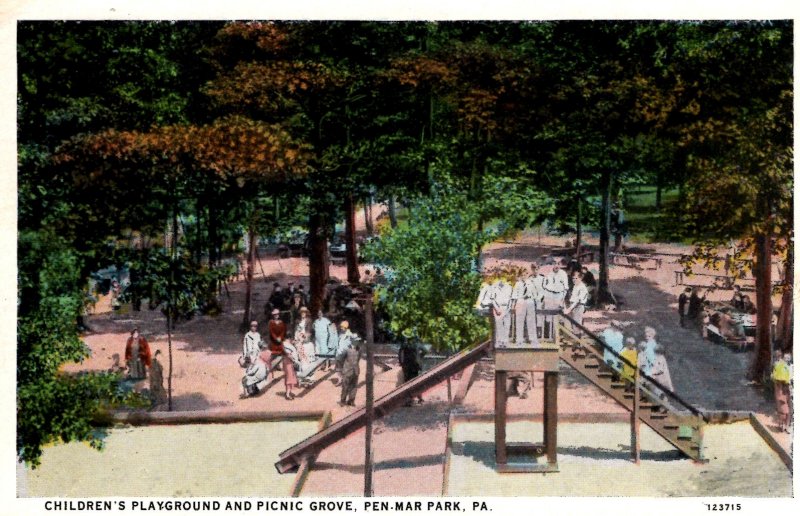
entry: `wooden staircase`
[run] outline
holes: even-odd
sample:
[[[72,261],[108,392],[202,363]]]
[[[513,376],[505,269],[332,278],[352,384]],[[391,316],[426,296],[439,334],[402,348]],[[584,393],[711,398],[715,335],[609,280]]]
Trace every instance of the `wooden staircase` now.
[[[660,387],[657,381],[642,374],[639,379],[639,389],[638,419],[652,429],[685,455],[698,462],[705,462],[702,444],[704,427],[707,421],[702,413],[675,394]],[[587,329],[567,316],[561,315],[556,323],[555,341],[559,348],[559,355],[562,360],[628,410],[634,412],[635,391],[633,381],[622,378],[615,369],[604,361],[603,356],[606,349],[604,342]],[[609,350],[620,362],[627,362],[624,358]],[[657,393],[666,392],[663,400]]]

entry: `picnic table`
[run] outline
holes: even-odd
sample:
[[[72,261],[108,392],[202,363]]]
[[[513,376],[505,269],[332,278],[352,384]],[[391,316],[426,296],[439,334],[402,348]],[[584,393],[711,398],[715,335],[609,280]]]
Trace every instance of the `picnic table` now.
[[[640,254],[620,253],[612,252],[610,255],[612,264],[617,265],[634,267],[639,270],[646,269],[645,264],[650,263],[653,265],[647,268],[654,270],[660,269],[662,265],[662,258],[658,256],[650,254]]]

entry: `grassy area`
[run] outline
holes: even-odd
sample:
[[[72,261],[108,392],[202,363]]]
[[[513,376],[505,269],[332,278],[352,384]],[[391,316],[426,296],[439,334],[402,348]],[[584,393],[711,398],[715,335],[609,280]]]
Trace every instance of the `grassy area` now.
[[[691,243],[686,238],[683,226],[680,219],[679,193],[677,189],[662,190],[661,209],[656,209],[656,188],[652,186],[644,186],[627,193],[623,204],[628,225],[629,241],[636,243],[669,242],[678,242]]]

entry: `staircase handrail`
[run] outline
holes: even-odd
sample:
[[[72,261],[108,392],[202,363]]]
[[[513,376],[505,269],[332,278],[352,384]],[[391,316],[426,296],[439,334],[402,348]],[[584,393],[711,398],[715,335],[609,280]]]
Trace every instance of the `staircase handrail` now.
[[[690,411],[694,415],[702,418],[705,422],[709,421],[706,415],[698,409],[682,398],[676,393],[640,370],[640,379],[644,379],[653,384],[662,392],[672,398]],[[599,345],[604,351],[608,351],[623,363],[636,370],[637,364],[632,363],[618,353],[604,342],[590,330],[567,315],[562,313],[561,316],[562,317],[581,330]]]

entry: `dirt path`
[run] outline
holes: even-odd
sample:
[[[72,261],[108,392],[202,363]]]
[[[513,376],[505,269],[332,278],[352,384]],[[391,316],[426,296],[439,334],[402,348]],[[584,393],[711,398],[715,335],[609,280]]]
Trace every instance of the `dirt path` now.
[[[739,353],[702,341],[698,332],[679,328],[675,302],[680,288],[672,285],[677,264],[665,262],[659,271],[644,271],[612,265],[610,272],[614,292],[624,300],[621,311],[613,313],[589,311],[586,316],[587,325],[600,330],[611,317],[631,322],[625,333],[641,340],[645,325],[653,326],[658,331],[658,340],[665,346],[676,391],[690,402],[708,410],[753,410],[768,420],[774,410],[772,401],[758,388],[745,384],[745,372],[752,353]],[[241,371],[235,359],[241,352],[241,334],[237,331],[243,317],[244,282],[231,283],[222,296],[223,313],[215,317],[203,316],[178,324],[173,341],[173,392],[174,410],[238,411],[243,410],[287,413],[309,410],[331,410],[336,421],[353,409],[338,407],[339,390],[329,378],[292,401],[285,400],[281,372],[264,393],[252,399],[239,399]],[[375,431],[375,493],[379,495],[438,495],[441,491],[448,412],[446,387],[442,384],[425,393],[425,405],[398,410],[377,423]],[[68,371],[109,369],[113,353],[123,355],[128,331],[137,326],[155,349],[162,350],[165,370],[167,349],[164,316],[158,311],[133,312],[127,308],[113,314],[105,309],[102,301],[96,314],[87,319],[94,332],[84,338],[93,355],[83,363],[69,366]],[[362,474],[364,435],[362,430],[323,451],[307,481],[304,494],[357,495],[363,492]],[[273,281],[307,284],[307,258],[280,259],[262,255],[256,270],[253,298],[254,312],[259,320],[264,321],[263,308]],[[559,410],[565,413],[606,413],[624,410],[568,368],[563,371],[558,401]],[[493,243],[485,252],[486,265],[504,261],[525,265],[563,245],[565,239],[527,234],[514,243]],[[485,413],[493,411],[493,388],[491,368],[482,364],[483,371],[467,397],[464,410]],[[509,413],[541,413],[541,378],[535,378],[536,390],[528,400],[510,399]],[[384,373],[376,369],[376,397],[385,394],[396,386],[397,368]],[[332,277],[346,278],[345,266],[331,266]],[[678,254],[687,250],[676,246],[658,246],[656,250]],[[364,404],[363,386],[356,397],[357,407]],[[588,266],[597,276],[597,263]],[[778,436],[789,446],[787,435]],[[719,291],[718,297],[730,295]]]

